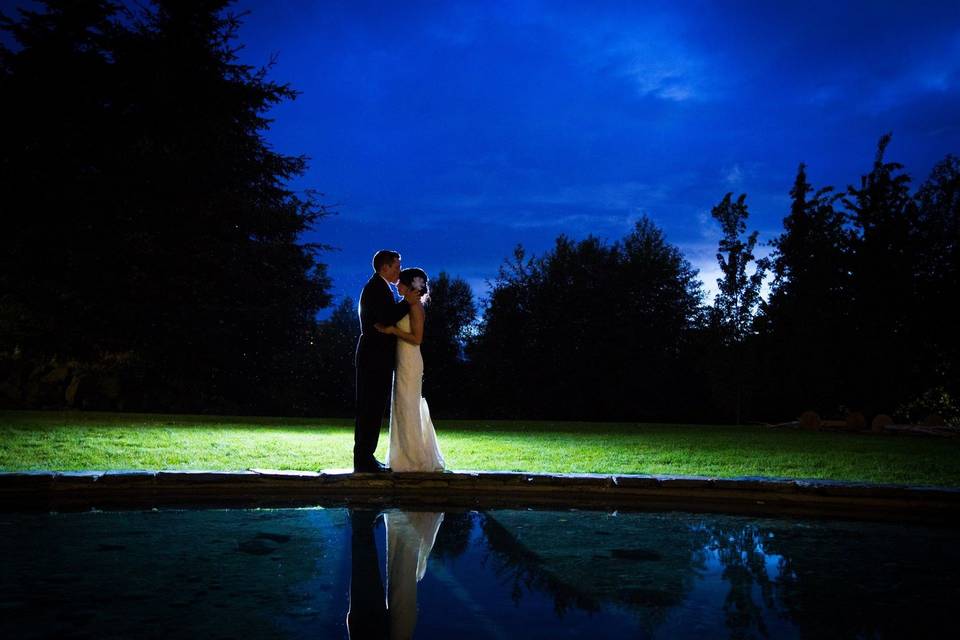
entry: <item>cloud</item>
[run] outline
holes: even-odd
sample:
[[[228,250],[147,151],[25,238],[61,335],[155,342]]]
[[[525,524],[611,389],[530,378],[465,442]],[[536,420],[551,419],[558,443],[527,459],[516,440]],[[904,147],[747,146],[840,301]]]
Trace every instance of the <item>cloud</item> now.
[[[553,204],[571,206],[583,206],[598,209],[623,211],[652,206],[665,200],[669,194],[669,188],[665,183],[651,184],[635,181],[626,181],[616,183],[578,184],[565,186],[556,191],[528,197],[528,201],[546,204]]]
[[[744,172],[739,164],[735,164],[725,172],[724,181],[726,184],[732,188],[739,188],[743,181],[744,176]]]
[[[632,82],[640,96],[649,96],[675,102],[706,98],[708,93],[701,64],[688,59],[680,58],[668,63],[658,58],[658,53],[644,53],[625,65],[623,72]]]
[[[799,162],[806,162],[813,184],[845,186],[869,169],[878,135],[894,130],[890,159],[902,162],[918,182],[943,155],[960,151],[960,40],[958,3],[817,2],[798,5],[647,2],[558,3],[518,0],[477,3],[408,3],[399,9],[359,0],[294,14],[277,3],[260,2],[247,23],[243,61],[260,65],[270,51],[282,48],[277,74],[304,94],[281,110],[267,135],[279,150],[312,156],[310,175],[297,186],[317,187],[341,206],[339,220],[321,225],[317,238],[345,248],[337,260],[355,260],[357,266],[336,272],[338,277],[364,272],[371,243],[416,248],[426,266],[476,263],[475,279],[495,275],[497,262],[518,242],[536,253],[550,248],[557,234],[621,238],[640,215],[649,214],[700,270],[707,289],[715,289],[718,228],[709,213],[726,191],[749,194],[750,228],[777,229],[790,204],[785,200]],[[412,232],[381,228],[384,221],[412,221]]]

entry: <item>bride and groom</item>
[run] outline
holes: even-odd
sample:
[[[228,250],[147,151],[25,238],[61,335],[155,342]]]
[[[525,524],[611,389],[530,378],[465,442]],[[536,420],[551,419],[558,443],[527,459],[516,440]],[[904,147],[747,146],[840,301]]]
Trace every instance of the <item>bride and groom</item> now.
[[[424,336],[425,314],[424,305],[429,293],[427,274],[420,268],[402,269],[400,253],[381,249],[373,257],[374,273],[363,288],[359,304],[361,332],[356,353],[356,409],[354,459],[354,472],[418,471],[435,472],[444,470],[444,460],[440,452],[426,400],[422,396],[423,360],[419,349]],[[389,401],[390,409],[389,443],[386,467],[374,458],[380,433],[381,422]],[[395,299],[391,285],[395,285],[401,297],[399,301]]]
[[[375,533],[376,522],[381,516],[377,510],[363,507],[356,507],[350,510],[351,524],[351,577],[347,618],[348,636],[353,640],[372,638],[389,638],[393,640],[405,640],[413,637],[418,615],[417,586],[426,573],[428,559],[435,543],[444,517],[444,513],[390,509],[382,513],[385,531],[386,591],[381,577]]]

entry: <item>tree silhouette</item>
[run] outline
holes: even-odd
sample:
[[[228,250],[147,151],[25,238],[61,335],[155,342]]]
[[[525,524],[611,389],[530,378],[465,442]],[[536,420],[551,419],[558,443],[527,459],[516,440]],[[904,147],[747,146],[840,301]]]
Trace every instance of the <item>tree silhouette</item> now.
[[[950,323],[941,321],[951,315],[956,292],[960,290],[960,159],[949,154],[933,168],[929,177],[920,187],[915,196],[916,217],[911,224],[910,258],[912,269],[912,311],[904,319],[910,323],[909,346],[913,361],[910,378],[915,383],[898,411],[901,419],[922,420],[933,413],[957,419],[955,406],[960,398],[960,339]]]
[[[438,276],[430,280],[430,299],[426,311],[425,339],[421,348],[425,364],[424,379],[424,396],[428,398],[437,415],[441,416],[466,415],[472,411],[471,388],[468,376],[468,364],[464,359],[464,347],[476,318],[477,311],[470,285],[460,277],[451,277],[447,272],[440,272]]]
[[[713,370],[714,381],[722,394],[728,380],[732,385],[733,405],[736,424],[741,422],[744,385],[755,369],[751,352],[747,351],[747,341],[753,334],[753,324],[756,311],[761,301],[761,287],[770,261],[766,258],[756,259],[754,253],[759,232],[753,231],[745,240],[740,237],[746,232],[746,222],[749,216],[745,194],[740,195],[736,201],[732,201],[732,193],[727,193],[718,205],[712,209],[711,215],[720,225],[723,235],[719,243],[717,258],[722,274],[717,280],[718,292],[710,312],[711,325],[718,340],[717,348],[727,353],[720,358],[726,365]],[[749,273],[750,263],[754,263],[753,273]],[[728,375],[722,374],[725,367]]]
[[[903,398],[912,391],[911,373],[915,352],[911,351],[912,323],[909,317],[913,299],[914,268],[910,248],[916,205],[909,192],[910,178],[899,163],[885,161],[884,155],[892,136],[888,133],[880,138],[872,170],[861,178],[859,187],[849,186],[843,202],[853,227],[850,258],[853,319],[848,361],[852,368],[847,375],[850,403],[854,408],[872,412],[892,413],[897,398]]]
[[[105,2],[50,1],[43,12],[21,12],[20,20],[4,19],[3,26],[22,48],[2,53],[2,187],[13,224],[7,228],[10,251],[3,265],[3,350],[35,363],[77,361],[77,371],[94,370],[105,362],[141,363],[140,395],[130,367],[117,373],[126,385],[127,407],[254,411],[282,411],[290,385],[306,384],[305,372],[294,367],[312,331],[316,311],[329,303],[329,279],[316,254],[323,246],[298,243],[298,236],[327,214],[314,195],[298,196],[285,183],[305,170],[306,159],[275,153],[263,138],[269,108],[297,96],[291,87],[268,80],[269,65],[258,70],[236,61],[238,17],[224,11],[230,2],[209,0],[188,3],[160,0],[136,10]]]
[[[841,196],[828,186],[815,191],[807,180],[806,166],[801,162],[791,192],[791,209],[783,221],[784,231],[770,243],[774,249],[771,265],[773,280],[768,301],[762,305],[758,325],[765,358],[764,366],[769,414],[781,413],[781,418],[795,417],[803,410],[813,408],[820,412],[834,411],[844,400],[838,393],[842,388],[842,364],[838,358],[850,336],[848,247],[850,240],[843,213],[835,209],[834,204]]]
[[[624,239],[609,245],[592,236],[577,242],[560,235],[552,250],[539,257],[528,258],[521,247],[502,265],[486,306],[481,329],[470,350],[471,363],[484,396],[507,415],[585,419],[648,419],[684,416],[696,405],[689,393],[688,343],[691,327],[698,313],[701,293],[695,272],[678,249],[666,242],[661,231],[647,218],[642,218]]]
[[[314,414],[328,414],[352,415],[355,408],[355,352],[360,333],[356,304],[349,296],[341,301],[327,320],[319,324],[313,346],[309,356],[311,363],[319,369],[316,379],[316,404],[313,409]]]

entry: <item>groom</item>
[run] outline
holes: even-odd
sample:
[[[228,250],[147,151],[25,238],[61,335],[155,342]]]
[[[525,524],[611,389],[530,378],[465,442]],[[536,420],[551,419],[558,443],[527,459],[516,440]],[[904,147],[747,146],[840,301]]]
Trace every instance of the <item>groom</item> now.
[[[400,253],[383,249],[373,256],[374,273],[363,288],[360,299],[359,312],[361,331],[356,353],[356,418],[355,423],[354,472],[384,472],[390,469],[376,460],[374,456],[379,437],[382,419],[389,403],[396,355],[396,337],[376,331],[373,324],[394,325],[409,312],[409,305],[405,300],[396,303],[390,285],[398,283],[401,266]]]

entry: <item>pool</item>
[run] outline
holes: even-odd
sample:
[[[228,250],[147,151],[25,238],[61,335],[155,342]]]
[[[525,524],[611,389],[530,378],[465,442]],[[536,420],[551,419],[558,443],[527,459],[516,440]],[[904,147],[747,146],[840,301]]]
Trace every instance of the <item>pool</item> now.
[[[353,637],[490,638],[917,637],[950,628],[960,593],[960,556],[955,529],[883,523],[767,518],[692,513],[498,509],[444,511],[317,506],[304,508],[157,510],[35,514],[0,513],[0,636],[12,638],[338,638]]]

